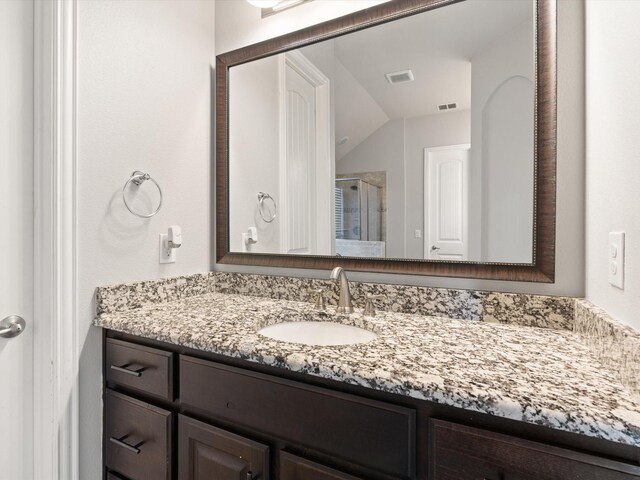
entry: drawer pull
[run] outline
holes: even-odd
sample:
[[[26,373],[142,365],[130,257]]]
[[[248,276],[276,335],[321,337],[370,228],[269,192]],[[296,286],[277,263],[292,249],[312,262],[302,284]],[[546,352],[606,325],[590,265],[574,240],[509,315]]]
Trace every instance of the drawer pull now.
[[[112,365],[109,367],[113,370],[129,375],[137,377],[141,377],[144,370],[144,368],[138,369],[139,370],[134,370],[127,368],[130,365],[128,364],[121,366]]]
[[[142,451],[138,447],[142,445],[144,442],[140,443],[136,446],[131,445],[123,441],[129,435],[125,435],[125,436],[120,438],[110,437],[109,440],[111,442],[136,454],[138,454]]]

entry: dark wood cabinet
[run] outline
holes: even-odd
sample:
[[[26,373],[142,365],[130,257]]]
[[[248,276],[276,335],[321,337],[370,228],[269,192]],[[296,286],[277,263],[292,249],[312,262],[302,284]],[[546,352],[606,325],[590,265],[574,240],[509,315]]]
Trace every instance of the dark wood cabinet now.
[[[132,480],[172,480],[172,413],[168,411],[113,391],[107,389],[105,397],[105,460],[106,466],[124,475]]]
[[[104,480],[543,480],[640,480],[640,448],[483,414],[325,380],[109,331],[105,337]],[[143,369],[141,377],[123,371],[119,368],[135,371]]]
[[[127,478],[115,472],[107,472],[106,479],[109,480],[128,480]]]
[[[438,420],[431,420],[432,441],[430,446],[432,463],[431,480],[627,480],[638,479],[640,475],[640,467],[626,464],[599,457],[462,425]]]
[[[286,452],[280,452],[280,480],[364,480],[336,470]]]
[[[186,406],[227,421],[243,425],[267,435],[283,439],[307,448],[311,448],[373,470],[386,473],[396,478],[411,479],[415,478],[416,415],[414,410],[390,404],[320,388],[186,356],[180,356],[180,400]]]
[[[178,430],[179,471],[178,480],[269,480],[269,447],[199,421],[180,415]]]
[[[105,345],[105,373],[107,382],[116,385],[135,390],[167,400],[173,400],[173,364],[174,355],[170,352],[138,345],[113,339],[107,339]]]

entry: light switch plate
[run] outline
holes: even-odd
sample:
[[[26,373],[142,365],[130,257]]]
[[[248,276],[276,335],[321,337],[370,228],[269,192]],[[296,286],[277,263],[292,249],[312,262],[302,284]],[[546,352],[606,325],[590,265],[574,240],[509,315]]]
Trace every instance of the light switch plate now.
[[[159,234],[159,263],[161,264],[176,263],[176,248],[170,248],[172,249],[167,248],[167,240],[168,234]]]
[[[609,261],[608,265],[609,271],[609,283],[615,287],[622,289],[624,289],[624,277],[625,255],[625,232],[610,232],[609,237]]]

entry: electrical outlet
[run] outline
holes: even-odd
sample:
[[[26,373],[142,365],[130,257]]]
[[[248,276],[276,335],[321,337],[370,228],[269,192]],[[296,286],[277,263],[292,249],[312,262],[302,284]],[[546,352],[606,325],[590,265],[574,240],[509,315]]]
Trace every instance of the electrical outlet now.
[[[159,263],[161,264],[176,263],[176,248],[168,248],[167,241],[168,234],[159,234]]]
[[[625,232],[610,232],[609,237],[609,283],[615,287],[622,289],[624,289],[624,278],[625,244]]]
[[[415,238],[422,238],[422,231],[418,229],[416,229],[414,233]]]

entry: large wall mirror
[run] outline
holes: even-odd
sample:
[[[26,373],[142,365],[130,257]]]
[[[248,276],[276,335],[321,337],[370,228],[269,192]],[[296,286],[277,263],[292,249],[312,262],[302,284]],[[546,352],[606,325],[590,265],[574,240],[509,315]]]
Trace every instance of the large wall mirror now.
[[[326,269],[338,264],[357,270],[549,282],[554,278],[555,226],[555,21],[555,2],[550,0],[468,0],[464,1],[396,0],[352,15],[217,57],[217,261],[223,263]]]

